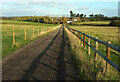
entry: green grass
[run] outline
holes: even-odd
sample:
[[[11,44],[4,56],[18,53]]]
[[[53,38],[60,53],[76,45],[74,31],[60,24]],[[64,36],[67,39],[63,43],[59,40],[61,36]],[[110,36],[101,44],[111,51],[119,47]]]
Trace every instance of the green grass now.
[[[99,26],[69,26],[72,28],[80,31],[86,34],[96,38],[97,36],[98,38],[99,39],[106,42],[109,41],[111,41],[111,44],[118,46],[119,46],[118,43],[118,27],[113,27],[107,26],[109,27]],[[119,65],[119,62],[118,62],[120,55],[120,53],[119,53],[116,51],[112,49],[111,48],[111,53],[110,57],[111,61],[112,61],[116,64]],[[98,42],[99,47],[98,45],[98,49],[102,54],[106,55],[106,46],[99,43]],[[95,41],[91,39],[91,44],[94,48],[95,42]],[[87,40],[88,42],[88,37]]]
[[[42,36],[43,35],[38,36],[38,27],[39,29],[39,33],[41,33],[41,30],[40,30],[42,26],[42,32],[45,32],[46,28],[46,26],[50,28],[48,29],[52,29],[51,30],[57,27],[59,25],[50,25],[48,26],[47,24],[41,25],[25,25],[11,24],[2,24],[2,56],[3,58],[9,54],[13,53],[14,52],[25,45],[26,44],[27,44],[36,39]],[[15,36],[15,41],[16,45],[14,47],[13,44],[13,31],[12,33],[13,28],[14,26]],[[24,37],[24,30],[26,27],[26,36],[27,40],[25,42]],[[34,28],[34,36],[35,36],[33,39],[33,33],[32,35],[33,31],[33,26]]]
[[[18,24],[31,25],[36,25],[49,26],[56,26],[58,24],[47,24],[36,22],[32,22],[22,21],[18,21],[6,20],[2,20],[1,23],[4,24]]]
[[[109,67],[111,68],[106,71],[106,63],[103,58],[98,55],[97,56],[97,61],[94,61],[94,52],[91,48],[91,53],[89,56],[87,53],[87,46],[85,51],[82,46],[81,47],[81,43],[80,45],[76,37],[76,36],[71,33],[66,29],[67,35],[69,39],[70,47],[71,45],[71,51],[73,55],[74,65],[77,69],[76,72],[77,70],[77,74],[79,78],[79,79],[84,80],[120,80],[119,73],[118,71],[111,66]],[[93,43],[92,41],[91,43]]]
[[[91,22],[76,22],[73,24],[80,25],[109,25],[110,23],[110,21],[93,21]]]
[[[110,40],[111,42],[111,44],[113,44],[117,46],[118,46],[118,27],[113,27],[109,26],[103,27],[105,26],[68,26],[72,28],[80,31],[87,34],[87,35],[91,35],[93,37],[97,37],[101,40],[106,41]]]

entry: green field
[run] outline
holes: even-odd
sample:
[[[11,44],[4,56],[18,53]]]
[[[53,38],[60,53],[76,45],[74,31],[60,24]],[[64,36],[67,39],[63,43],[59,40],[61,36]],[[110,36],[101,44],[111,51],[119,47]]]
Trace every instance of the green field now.
[[[94,53],[95,53],[91,48],[91,53],[89,56],[87,50],[88,50],[88,46],[87,45],[85,51],[82,45],[81,47],[81,45],[77,39],[75,35],[73,35],[70,31],[66,30],[69,41],[70,47],[72,48],[70,48],[73,58],[72,56],[74,63],[74,65],[77,69],[77,73],[79,78],[83,80],[120,80],[119,73],[116,69],[111,66],[109,67],[111,68],[106,71],[106,62],[101,56],[97,55],[97,59],[95,62],[94,57]],[[100,39],[105,41],[109,40],[109,37],[110,38],[111,38],[110,32],[113,32],[111,33],[115,36],[112,36],[113,39],[110,39],[111,41],[112,40],[114,45],[115,44],[118,45],[118,40],[117,38],[118,34],[118,30],[117,28],[119,27],[101,27],[85,26],[69,26],[72,27],[74,29],[84,32],[89,35],[89,34],[94,37],[98,37]],[[119,65],[119,62],[120,54],[111,49],[110,57],[111,61],[112,61],[118,65]],[[99,44],[98,43],[99,47],[98,45],[98,51],[99,51],[105,55],[106,55],[106,46]],[[92,39],[91,42],[91,44],[94,48],[95,43]],[[108,39],[106,36],[106,35],[101,35],[101,33],[106,34],[107,34]],[[107,31],[109,30],[109,32]],[[115,38],[115,42],[114,40]]]
[[[68,26],[74,29],[78,30],[86,34],[96,38],[96,37],[101,40],[103,41],[107,41],[105,42],[110,41],[111,43],[112,44],[118,46],[119,46],[118,43],[119,42],[118,39],[118,27],[113,27],[107,26],[109,27],[105,26],[107,27],[101,26]],[[115,50],[111,49],[111,59],[114,63],[119,64],[118,59],[118,58],[120,55],[120,53],[116,52]],[[99,43],[99,44],[98,48],[101,53],[106,54],[106,46]],[[95,43],[94,40],[91,40],[91,44],[94,48]]]
[[[35,25],[37,24],[32,25],[28,25],[26,21],[26,26],[24,23],[22,26],[21,22],[22,23],[24,22],[20,21],[22,22],[14,21],[16,23],[16,22],[20,23],[20,26],[19,24],[11,24],[13,23],[7,24],[2,24],[2,57],[6,57],[5,56],[14,52],[20,48],[24,45],[29,43],[34,40],[44,35],[49,34],[47,33],[46,33],[42,35],[38,36],[38,28],[39,30],[39,35],[41,32],[41,26],[42,28],[42,32],[45,32],[47,26],[50,30],[51,30],[57,27],[58,25],[47,24]],[[15,36],[15,43],[16,43],[14,47],[13,45],[13,28],[14,26]],[[24,37],[25,39],[25,33],[24,31],[26,27],[26,41],[25,41]],[[35,36],[33,39],[33,26],[34,28],[34,36]],[[8,21],[6,22],[10,22],[12,21]],[[31,22],[30,24],[32,24]]]
[[[72,28],[80,31],[87,34],[87,35],[91,35],[93,37],[97,37],[101,40],[106,41],[110,40],[111,42],[111,44],[113,44],[117,46],[118,46],[118,27],[113,27],[109,26],[103,27],[105,26],[68,26]]]
[[[18,21],[6,20],[2,20],[1,23],[4,24],[16,24],[14,25],[18,24],[16,25],[22,25],[20,24],[24,25],[22,24],[27,25],[36,25],[49,26],[56,26],[56,24],[47,24],[36,22],[32,22],[22,21]]]
[[[79,25],[90,25],[99,26],[97,25],[101,26],[105,26],[109,25],[111,21],[95,21],[91,22],[76,22],[72,24]]]

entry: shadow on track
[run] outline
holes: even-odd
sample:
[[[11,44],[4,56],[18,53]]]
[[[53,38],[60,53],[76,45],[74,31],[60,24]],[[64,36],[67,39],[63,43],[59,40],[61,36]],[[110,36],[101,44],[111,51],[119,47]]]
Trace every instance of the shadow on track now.
[[[25,71],[25,73],[21,79],[19,80],[28,80],[31,75],[33,75],[36,70],[37,67],[40,63],[40,59],[44,56],[42,55],[46,55],[45,54],[50,47],[53,43],[56,38],[59,34],[61,30],[61,28],[56,35],[52,40],[48,46],[48,47],[43,50],[39,55],[38,57],[34,59],[31,65],[28,69],[29,70]]]

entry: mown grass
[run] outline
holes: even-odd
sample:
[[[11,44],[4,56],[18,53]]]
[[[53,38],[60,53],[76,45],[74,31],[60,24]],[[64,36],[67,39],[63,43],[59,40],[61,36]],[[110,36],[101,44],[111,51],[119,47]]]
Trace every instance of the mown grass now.
[[[96,26],[69,26],[72,28],[80,31],[86,34],[96,38],[96,37],[101,40],[106,42],[108,41],[112,42],[110,43],[117,46],[120,46],[119,44],[118,35],[118,27],[112,27],[108,26],[110,27]],[[111,48],[111,53],[110,57],[111,61],[112,61],[116,64],[119,65],[119,61],[120,53],[119,53],[116,51],[112,49]],[[98,49],[102,54],[106,55],[106,46],[99,43],[98,44]],[[91,44],[94,48],[95,42],[95,41],[91,39]],[[87,41],[88,43],[88,39],[87,37]]]
[[[119,73],[118,71],[111,66],[109,67],[111,68],[106,70],[106,63],[103,58],[102,58],[98,55],[97,54],[97,59],[95,62],[94,57],[94,52],[95,51],[91,50],[91,54],[89,56],[86,51],[87,51],[87,46],[85,51],[79,42],[81,40],[77,40],[76,36],[74,35],[66,29],[67,34],[70,42],[71,47],[71,51],[73,54],[73,58],[75,65],[76,68],[77,66],[77,71],[79,79],[84,80],[120,80]]]
[[[27,44],[36,39],[49,33],[45,33],[46,28],[46,26],[49,27],[50,30],[54,29],[59,25],[52,25],[48,26],[47,24],[45,25],[46,24],[42,25],[21,25],[13,24],[15,25],[11,24],[2,24],[2,56],[3,58],[9,54],[13,53],[14,52],[25,45],[26,44]],[[13,28],[14,26],[15,36],[15,43],[16,43],[14,47],[13,45]],[[26,27],[26,42],[25,39],[25,34],[24,30]],[[34,38],[33,35],[33,26],[34,28]],[[38,34],[38,27],[39,29],[39,37]],[[42,28],[42,34],[41,32],[41,26]],[[44,32],[45,34],[43,35]]]

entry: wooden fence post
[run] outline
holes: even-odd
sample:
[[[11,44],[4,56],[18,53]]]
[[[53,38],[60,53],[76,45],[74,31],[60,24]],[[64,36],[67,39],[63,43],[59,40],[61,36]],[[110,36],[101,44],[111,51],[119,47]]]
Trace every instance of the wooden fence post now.
[[[95,41],[95,49],[98,50],[98,43],[99,42]],[[97,53],[96,51],[94,56],[95,62],[97,59]],[[98,39],[98,37],[95,38]]]
[[[79,39],[78,35],[79,37],[79,32],[75,32],[77,33],[77,43],[78,45],[79,43]],[[77,49],[80,47],[77,45]]]
[[[34,26],[33,28],[33,39],[34,37]]]
[[[26,27],[25,29],[25,42],[26,40]]]
[[[39,26],[38,28],[38,37],[39,35]]]
[[[84,42],[85,40],[84,45],[84,51],[86,48],[86,42],[85,44],[86,40],[86,35],[84,35]]]
[[[75,35],[76,39],[77,42],[78,40],[77,41],[78,37],[76,36],[77,34],[77,31],[75,31],[75,33],[76,35]]]
[[[79,46],[81,42],[81,39],[79,39]],[[81,32],[80,34],[79,32],[79,38],[80,36]]]
[[[81,39],[81,46],[83,46],[83,41]],[[83,34],[81,34],[81,38],[83,39]]]
[[[88,45],[88,55],[90,55],[90,47]],[[90,38],[88,36],[88,43],[90,46]],[[89,36],[90,36],[90,35],[89,34]]]
[[[77,36],[79,36],[79,32],[77,32]],[[77,37],[78,39],[78,45],[79,43],[79,37]]]
[[[107,46],[106,53],[108,59],[110,59],[110,47]],[[106,69],[109,69],[110,68],[110,64],[106,62]],[[110,41],[107,42],[110,44]]]
[[[46,27],[46,33],[47,31],[47,25]]]
[[[14,30],[14,26],[13,28],[13,45],[15,45],[15,41]]]
[[[42,32],[42,26],[41,28],[41,34]]]

